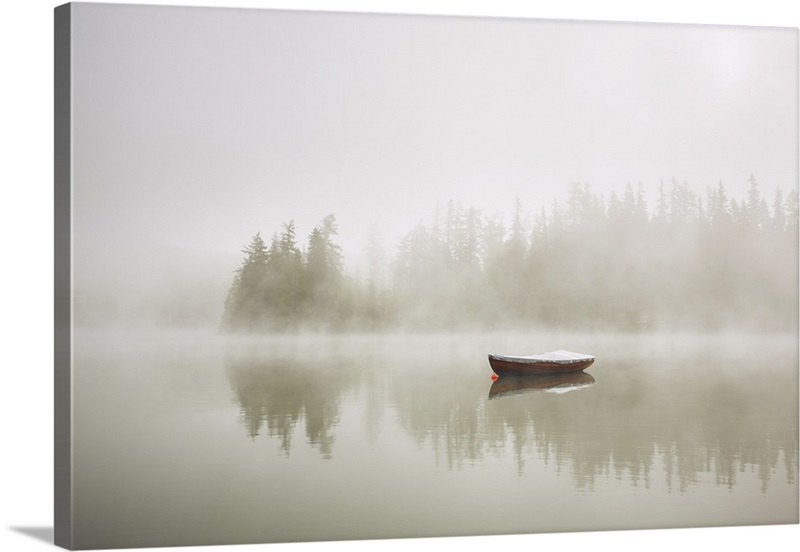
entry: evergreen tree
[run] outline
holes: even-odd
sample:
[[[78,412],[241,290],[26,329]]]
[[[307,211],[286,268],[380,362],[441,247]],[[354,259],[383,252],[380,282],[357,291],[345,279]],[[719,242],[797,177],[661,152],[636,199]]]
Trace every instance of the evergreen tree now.
[[[516,198],[514,206],[514,210],[510,230],[510,234],[506,247],[510,254],[520,259],[523,257],[527,248],[527,241],[524,222],[524,213],[520,199]]]
[[[495,271],[501,271],[502,248],[506,232],[506,228],[499,214],[488,218],[484,221],[482,253],[482,266],[487,273],[491,273]]]
[[[609,197],[607,212],[607,217],[612,223],[623,218],[623,203],[618,197],[615,191],[612,191]]]
[[[268,267],[268,301],[272,317],[276,322],[287,323],[295,322],[301,318],[307,292],[307,279],[302,254],[297,245],[294,221],[282,224],[283,230],[280,236],[274,236],[270,250],[270,261]]]
[[[268,248],[258,233],[243,250],[243,263],[235,272],[225,304],[223,329],[285,328],[299,322],[346,327],[355,323],[381,325],[400,319],[440,328],[473,323],[484,324],[607,325],[633,330],[648,320],[677,326],[720,327],[733,323],[785,329],[795,323],[796,308],[784,299],[796,293],[796,249],[798,226],[798,190],[776,191],[771,214],[753,176],[744,198],[731,199],[721,181],[702,196],[673,178],[669,195],[661,182],[655,214],[649,218],[642,184],[611,192],[606,210],[602,197],[592,193],[588,185],[572,184],[564,211],[554,201],[551,211],[541,207],[530,228],[519,198],[515,202],[507,226],[501,213],[487,218],[477,209],[450,202],[444,217],[438,211],[429,225],[420,223],[401,240],[393,260],[394,276],[391,287],[383,283],[384,252],[375,238],[367,246],[368,274],[365,285],[349,280],[344,273],[342,249],[334,242],[339,230],[334,215],[328,215],[308,235],[304,254],[298,247],[294,222],[285,223]]]
[[[570,187],[569,195],[568,197],[564,216],[566,224],[570,226],[578,226],[584,219],[584,213],[587,202],[586,197],[587,193],[587,189],[574,181]]]
[[[309,237],[307,251],[307,267],[309,283],[312,289],[326,281],[328,269],[327,250],[324,234],[319,227],[315,227],[312,231]]]
[[[748,191],[748,199],[745,208],[745,219],[747,224],[753,228],[764,228],[768,222],[769,215],[765,200],[761,196],[757,180],[752,173],[748,180],[750,187]]]
[[[463,237],[460,243],[457,258],[458,264],[466,269],[474,270],[479,268],[481,264],[481,237],[483,230],[483,225],[479,211],[472,206],[464,212],[462,217]]]
[[[636,205],[637,201],[630,182],[626,186],[622,202],[623,212],[626,222],[632,223],[636,215]]]
[[[309,281],[313,289],[323,283],[328,282],[336,282],[341,278],[343,269],[343,260],[340,246],[333,241],[333,236],[338,235],[338,229],[334,215],[328,215],[323,220],[320,226],[315,227],[310,234],[307,253],[307,264]]]
[[[695,199],[695,205],[694,212],[695,220],[702,226],[706,226],[709,224],[709,220],[706,207],[704,205],[702,197],[698,194],[693,194]]]
[[[639,226],[645,226],[649,221],[648,209],[644,191],[644,186],[642,182],[639,182],[638,184],[634,208],[634,219]]]
[[[338,230],[335,218],[332,214],[325,217],[320,226],[315,227],[310,234],[308,243],[306,268],[307,272],[308,294],[311,311],[324,318],[329,318],[334,314],[342,298],[342,256],[340,246],[333,241],[333,236],[338,235]]]
[[[659,186],[659,191],[656,209],[653,221],[660,225],[664,225],[668,223],[669,219],[669,205],[663,179]]]
[[[432,277],[429,271],[433,266],[432,259],[434,253],[430,237],[430,233],[423,223],[419,223],[414,229],[403,237],[399,243],[397,256],[394,262],[394,290],[405,299],[409,296],[416,295],[426,288]]]
[[[228,329],[252,329],[257,326],[263,321],[264,307],[264,296],[269,256],[265,243],[258,232],[242,251],[246,255],[241,265],[235,272],[234,279],[225,302],[225,309],[223,317],[223,328]]]
[[[341,247],[333,241],[333,236],[338,236],[338,227],[334,214],[328,214],[322,221],[321,229],[326,245],[326,256],[330,274],[332,278],[339,278],[343,270],[343,257]]]
[[[794,189],[787,194],[785,211],[786,221],[786,231],[791,236],[796,236],[798,231],[798,219],[800,219],[800,210],[798,207],[798,191]]]
[[[363,294],[363,305],[361,315],[366,323],[372,328],[381,327],[388,322],[389,314],[389,297],[386,282],[386,255],[378,228],[373,226],[370,232],[366,246],[367,276],[367,286]]]
[[[542,207],[540,212],[536,217],[534,223],[534,227],[531,242],[532,249],[537,250],[543,249],[548,237],[547,220],[546,208]]]
[[[731,214],[726,190],[721,180],[720,180],[716,188],[708,190],[708,215],[711,227],[717,229],[724,231],[728,229],[731,222]]]
[[[382,242],[380,232],[377,227],[373,226],[370,232],[366,246],[367,270],[367,278],[368,284],[371,288],[382,289],[385,287],[385,276],[386,254]]]
[[[783,233],[786,223],[786,216],[784,206],[782,190],[778,187],[775,192],[775,197],[773,205],[772,229],[777,233]]]
[[[445,229],[444,242],[442,252],[445,257],[444,261],[448,264],[455,264],[459,262],[459,258],[463,253],[464,244],[466,240],[466,232],[463,223],[462,206],[450,200],[448,204],[447,216],[445,222]],[[434,250],[438,250],[435,235],[432,235],[431,244]]]
[[[670,195],[670,223],[682,225],[697,220],[698,216],[697,209],[697,203],[694,192],[690,189],[686,181],[679,184],[677,180],[673,177]]]
[[[741,206],[735,199],[731,199],[730,206],[731,220],[733,227],[741,230],[746,229],[749,225],[749,219],[746,204],[742,203]]]

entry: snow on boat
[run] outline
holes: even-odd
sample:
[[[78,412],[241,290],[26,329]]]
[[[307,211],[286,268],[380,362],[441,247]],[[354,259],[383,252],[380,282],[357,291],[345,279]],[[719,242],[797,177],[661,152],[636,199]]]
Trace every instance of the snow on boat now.
[[[594,356],[562,350],[529,356],[510,356],[494,354],[487,355],[492,369],[498,376],[540,374],[551,374],[575,372],[579,372],[590,366],[595,360]]]

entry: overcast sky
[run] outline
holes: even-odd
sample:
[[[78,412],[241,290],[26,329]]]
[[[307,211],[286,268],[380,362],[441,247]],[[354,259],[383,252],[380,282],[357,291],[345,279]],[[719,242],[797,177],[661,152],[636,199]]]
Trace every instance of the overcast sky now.
[[[74,235],[76,266],[93,266],[117,258],[140,263],[166,248],[236,254],[256,231],[268,237],[285,221],[296,220],[300,242],[328,212],[337,215],[346,258],[360,257],[369,228],[377,224],[389,244],[450,199],[491,211],[510,211],[517,196],[530,210],[564,198],[571,182],[586,182],[604,193],[640,181],[652,190],[674,176],[701,191],[721,180],[734,196],[743,196],[750,173],[756,174],[769,198],[777,185],[785,191],[797,188],[797,31],[792,29],[344,14],[251,10],[75,4],[73,13]]]

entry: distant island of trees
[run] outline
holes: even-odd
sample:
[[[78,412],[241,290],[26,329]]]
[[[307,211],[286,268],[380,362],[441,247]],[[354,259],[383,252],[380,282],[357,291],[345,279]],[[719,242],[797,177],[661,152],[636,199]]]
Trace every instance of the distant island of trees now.
[[[312,231],[301,249],[291,220],[267,242],[257,233],[243,250],[245,258],[235,273],[225,304],[222,327],[225,331],[276,331],[299,328],[335,330],[442,329],[533,327],[624,330],[675,329],[796,331],[798,310],[798,191],[792,189],[785,197],[779,188],[769,204],[752,175],[746,198],[730,199],[722,182],[700,194],[676,180],[659,186],[655,208],[648,208],[642,184],[605,197],[593,192],[588,184],[572,184],[565,205],[556,203],[533,214],[525,212],[518,199],[509,218],[499,214],[488,216],[476,208],[450,202],[444,212],[437,211],[428,224],[419,224],[403,237],[389,256],[373,239],[368,246],[367,273],[364,279],[346,275],[335,215],[328,215]]]

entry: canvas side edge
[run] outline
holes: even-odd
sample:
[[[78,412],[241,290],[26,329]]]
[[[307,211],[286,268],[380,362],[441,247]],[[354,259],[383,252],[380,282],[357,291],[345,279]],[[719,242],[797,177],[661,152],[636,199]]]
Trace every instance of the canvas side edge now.
[[[72,220],[71,191],[72,184],[71,117],[71,25],[72,5],[66,4],[54,8],[54,544],[69,549],[73,548],[72,471],[72,286],[71,224]]]

